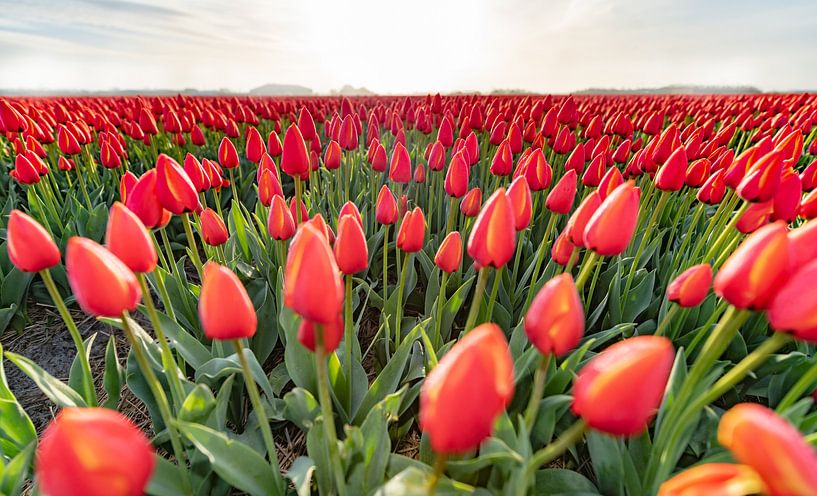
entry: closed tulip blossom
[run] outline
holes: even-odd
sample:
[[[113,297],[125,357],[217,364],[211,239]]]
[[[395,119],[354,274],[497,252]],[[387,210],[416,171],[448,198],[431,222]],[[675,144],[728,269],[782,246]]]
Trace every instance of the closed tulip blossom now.
[[[575,170],[569,170],[564,175],[556,184],[549,193],[546,199],[545,205],[547,209],[554,213],[563,215],[569,212],[573,204],[577,188],[577,174]]]
[[[574,382],[572,411],[579,416],[593,429],[616,436],[631,436],[642,432],[656,413],[663,397],[674,359],[674,351],[670,339],[654,336],[638,336],[618,342],[591,359],[579,372]]]
[[[683,471],[665,482],[660,487],[658,496],[720,496],[766,494],[768,490],[759,475],[750,466],[726,463],[705,463]]]
[[[425,219],[423,213],[418,206],[411,211],[406,213],[400,226],[397,237],[397,245],[399,249],[405,252],[416,252],[422,250],[425,237]]]
[[[115,202],[110,211],[108,221],[106,233],[106,247],[127,266],[131,271],[139,273],[148,273],[153,271],[157,264],[158,256],[153,242],[150,237],[146,228],[138,217],[120,202]]]
[[[310,164],[309,153],[304,140],[304,137],[296,124],[291,124],[284,137],[280,167],[283,172],[293,177],[297,177],[301,178],[308,177]]]
[[[532,204],[531,191],[528,186],[528,182],[523,175],[516,178],[508,189],[506,193],[511,204],[514,213],[515,229],[520,231],[528,227],[530,223],[532,214]]]
[[[289,239],[295,234],[296,230],[295,222],[291,212],[282,196],[274,196],[271,203],[267,223],[268,232],[273,239],[284,241]]]
[[[404,145],[398,142],[395,146],[392,154],[389,171],[389,179],[394,182],[400,184],[408,184],[411,180],[412,175],[410,158],[408,151],[404,146]]]
[[[234,144],[225,136],[219,144],[218,153],[218,159],[221,166],[227,169],[235,168],[239,166],[239,159],[237,151]],[[259,158],[260,160],[260,153]]]
[[[813,260],[801,267],[797,267],[793,275],[783,282],[781,286],[776,292],[767,310],[767,316],[771,325],[775,330],[792,333],[796,338],[812,342],[817,342],[817,300],[814,296],[814,282],[817,275],[817,260]]]
[[[491,435],[496,418],[505,408],[512,398],[514,389],[513,375],[513,361],[504,335],[498,325],[487,323],[477,327],[451,348],[424,380],[420,395],[420,429],[429,436],[431,447],[438,454],[453,454],[466,452],[478,447],[481,442]]]
[[[447,235],[441,244],[435,256],[434,261],[437,266],[445,272],[452,273],[459,269],[462,259],[462,241],[460,233],[456,230]]]
[[[335,322],[342,309],[343,297],[343,285],[339,274],[339,270],[325,233],[321,232],[311,223],[304,223],[298,230],[290,245],[284,277],[284,304],[302,317],[324,325]]]
[[[22,272],[39,272],[50,268],[60,263],[60,252],[50,235],[35,219],[16,209],[10,213],[7,229],[7,250],[10,262]]]
[[[446,193],[453,198],[460,198],[465,195],[468,190],[469,174],[470,168],[465,159],[462,153],[457,153],[452,159],[450,163],[445,177],[444,188]]]
[[[245,288],[234,273],[225,267],[213,262],[208,262],[204,268],[204,276],[198,308],[198,314],[201,321],[203,331],[208,338],[219,340],[231,340],[251,337],[255,334],[257,326],[257,319],[256,314]]]
[[[95,316],[112,317],[119,317],[126,311],[134,311],[142,296],[139,284],[133,272],[118,258],[106,248],[87,238],[73,237],[68,240],[66,251],[66,270],[69,283],[79,305],[86,312]]]
[[[174,214],[178,215],[188,212],[197,212],[201,210],[201,206],[195,186],[179,164],[167,155],[161,154],[157,160],[156,171],[156,193],[162,207]]]
[[[504,188],[499,188],[485,203],[476,220],[468,241],[467,252],[480,267],[502,267],[512,258],[515,247],[515,222],[513,208]]]
[[[686,152],[683,147],[677,147],[669,156],[666,161],[658,170],[655,176],[655,187],[663,191],[677,191],[684,187],[688,162]]]
[[[789,244],[784,223],[778,222],[760,228],[745,239],[723,264],[715,276],[713,285],[716,294],[737,308],[759,310],[766,307],[789,275]]]
[[[144,494],[155,466],[154,451],[148,439],[142,431],[127,418],[114,410],[102,408],[73,408],[64,408],[45,430],[36,453],[36,476],[41,493],[49,495],[76,496],[138,496]]]
[[[631,180],[620,186],[603,201],[588,221],[584,231],[583,241],[586,247],[602,256],[612,256],[622,254],[629,244],[635,231],[638,218],[640,191]]]
[[[397,202],[393,194],[385,184],[381,188],[377,198],[375,215],[378,223],[386,225],[390,225],[396,223],[398,216],[398,209]]]
[[[348,275],[357,273],[365,270],[368,266],[368,249],[365,237],[360,220],[353,215],[349,214],[345,215],[341,215],[337,228],[338,232],[334,245],[334,252],[336,261],[341,272]]]
[[[712,281],[712,267],[708,264],[699,264],[688,269],[683,272],[670,283],[667,288],[667,296],[668,300],[677,304],[681,307],[688,308],[697,306],[705,299],[711,287]]]
[[[335,321],[325,324],[320,324],[304,318],[299,325],[297,336],[299,341],[304,347],[313,352],[316,352],[315,326],[320,325],[323,333],[323,344],[325,353],[332,353],[337,349],[344,336],[344,322],[342,316],[338,315]]]
[[[562,356],[577,346],[584,333],[585,326],[583,306],[571,275],[565,273],[551,279],[541,288],[532,301],[524,320],[524,328],[529,340],[543,354],[553,354],[557,356]]]
[[[462,199],[460,205],[460,211],[465,217],[470,218],[477,216],[482,206],[482,190],[478,187],[473,187]]]
[[[214,210],[207,208],[202,212],[201,217],[202,240],[210,246],[219,246],[227,242],[229,238],[229,233],[225,224],[221,217]]]
[[[773,496],[804,496],[817,494],[817,454],[793,425],[767,408],[758,404],[742,403],[735,406],[725,413],[720,421],[718,429],[718,442],[730,451],[737,461],[749,466],[758,473],[768,488],[768,493]]]

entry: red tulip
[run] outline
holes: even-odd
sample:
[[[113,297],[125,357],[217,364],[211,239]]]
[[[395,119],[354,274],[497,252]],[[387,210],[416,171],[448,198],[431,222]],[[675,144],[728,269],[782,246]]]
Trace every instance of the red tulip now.
[[[725,413],[721,418],[718,430],[718,442],[731,451],[737,461],[749,466],[757,472],[766,484],[771,496],[787,496],[792,495],[803,496],[817,494],[817,455],[798,430],[786,420],[776,415],[772,410],[757,404],[742,403],[735,406]]]
[[[445,148],[440,141],[435,141],[431,146],[428,157],[427,158],[429,169],[433,171],[440,171],[444,168],[445,154]]]
[[[106,235],[106,245],[109,251],[121,260],[131,271],[141,273],[148,273],[153,271],[157,264],[158,258],[154,243],[151,239],[145,226],[137,216],[120,202],[115,202],[111,208],[109,214]]]
[[[513,154],[510,143],[504,139],[497,149],[490,165],[490,173],[496,176],[507,176],[513,171]]]
[[[183,169],[186,174],[195,188],[197,192],[203,192],[210,188],[210,179],[205,170],[197,158],[188,152],[184,161]]]
[[[15,168],[11,171],[10,175],[20,183],[28,185],[39,183],[40,179],[40,175],[37,169],[27,157],[23,155],[18,155],[15,159]]]
[[[584,334],[585,324],[583,306],[571,275],[566,272],[553,278],[542,287],[533,300],[526,314],[524,322],[525,332],[532,343],[543,354],[553,354],[557,356],[562,356],[576,347]]]
[[[322,333],[324,353],[331,353],[336,350],[342,340],[344,333],[344,324],[342,315],[339,314],[336,320],[327,324],[320,324],[304,318],[300,323],[297,335],[298,340],[301,344],[312,352],[316,352],[315,325],[322,325]]]
[[[37,272],[51,268],[60,262],[60,253],[50,234],[33,218],[14,208],[10,214],[7,229],[7,250],[10,261],[17,269],[23,272]]]
[[[259,162],[266,151],[264,141],[261,135],[255,127],[249,127],[247,131],[245,150],[245,155],[250,162],[257,163]],[[221,157],[220,152],[218,157]],[[236,159],[238,158],[236,154]]]
[[[142,296],[139,284],[133,272],[118,258],[104,247],[89,239],[72,236],[68,241],[66,252],[66,269],[69,283],[79,305],[86,312],[95,316],[112,317],[121,316],[124,311],[131,311],[135,309]]]
[[[196,189],[188,176],[175,160],[164,154],[160,154],[157,160],[156,171],[156,194],[163,208],[177,215],[189,212],[198,212],[202,209]]]
[[[283,146],[276,130],[272,130],[268,136],[267,143],[267,151],[270,156],[275,157],[281,156],[283,150]],[[281,128],[278,125],[277,128]]]
[[[505,188],[498,188],[487,201],[477,217],[469,238],[467,248],[468,253],[480,267],[492,266],[496,268],[502,267],[512,258],[515,248],[515,224],[513,208],[507,197]]]
[[[556,239],[551,250],[551,258],[558,264],[565,267],[569,262],[571,258],[576,251],[577,247],[572,243],[568,234],[563,231]]]
[[[602,202],[587,223],[584,233],[583,241],[585,246],[602,256],[612,256],[622,254],[631,241],[637,223],[640,194],[640,189],[636,188],[633,181],[628,181],[617,188]]]
[[[616,167],[611,167],[603,177],[598,186],[598,190],[601,200],[604,201],[613,191],[624,183],[624,178],[620,171]]]
[[[337,236],[334,245],[334,252],[338,267],[345,274],[354,274],[365,270],[368,266],[368,249],[364,233],[359,219],[352,215],[340,215],[337,230]]]
[[[154,452],[149,440],[142,431],[127,418],[114,410],[102,408],[74,408],[64,408],[45,430],[36,453],[36,477],[42,494],[69,496],[138,496],[144,494],[155,466]]]
[[[766,494],[768,490],[759,475],[752,468],[745,465],[722,463],[705,463],[685,470],[662,484],[659,489],[658,496],[722,496],[760,494]]]
[[[475,217],[480,211],[482,203],[482,193],[479,187],[474,187],[463,197],[460,203],[460,210],[463,215],[467,217]]]
[[[297,127],[305,140],[312,141],[317,138],[317,133],[315,123],[312,115],[308,109],[302,106],[299,113]]]
[[[284,139],[282,150],[282,156],[280,166],[282,171],[290,176],[303,178],[308,177],[310,164],[309,153],[305,143],[304,138],[298,126],[291,124],[287,130]]]
[[[227,268],[211,261],[206,263],[203,270],[203,278],[198,307],[198,313],[204,333],[208,338],[216,340],[228,340],[250,338],[255,334],[257,326],[257,319],[255,311],[246,290],[236,275]]]
[[[272,199],[267,224],[268,231],[271,237],[276,240],[288,240],[295,234],[296,228],[294,220],[290,210],[282,196],[275,195]]]
[[[432,449],[438,453],[462,453],[475,448],[485,439],[491,435],[496,418],[506,407],[512,398],[514,389],[513,361],[504,334],[496,324],[488,323],[476,327],[452,347],[427,376],[421,388],[419,426],[428,435]]]
[[[711,165],[708,159],[703,158],[696,160],[690,164],[686,171],[685,180],[685,184],[690,187],[697,188],[703,185],[710,176],[710,169]]]
[[[593,358],[580,370],[574,382],[572,410],[592,428],[611,435],[630,436],[642,432],[655,414],[662,400],[674,359],[674,351],[671,341],[663,337],[653,336],[638,336],[615,343]]]
[[[399,141],[394,148],[391,159],[389,173],[389,179],[396,183],[408,184],[411,180],[411,164],[408,151]]]
[[[783,174],[780,184],[773,200],[773,211],[771,216],[771,220],[782,220],[788,223],[792,222],[796,219],[799,209],[802,196],[802,183],[799,175],[791,171],[789,171]]]
[[[343,303],[343,286],[335,259],[330,247],[325,233],[321,232],[311,223],[304,223],[299,228],[291,243],[288,254],[284,278],[284,301],[285,305],[304,318],[322,324],[329,324],[336,321]]]
[[[716,275],[713,286],[716,294],[737,308],[759,310],[765,308],[788,276],[789,268],[789,245],[784,222],[777,222],[760,228],[745,239],[725,262]]]
[[[459,231],[451,231],[445,238],[438,249],[434,259],[435,264],[442,270],[448,273],[452,273],[459,269],[462,259],[462,240]]]
[[[66,155],[72,155],[79,154],[82,149],[76,136],[64,125],[60,124],[57,129],[57,140],[58,146],[61,152]]]
[[[129,191],[125,199],[125,204],[129,210],[135,213],[147,228],[154,228],[160,225],[162,221],[164,209],[159,201],[156,184],[157,182],[157,169],[150,169],[142,175]]]
[[[524,175],[516,178],[508,189],[506,194],[513,210],[515,222],[515,228],[518,232],[524,229],[530,224],[532,213],[532,204],[531,191],[528,186],[528,182]]]
[[[221,217],[214,210],[207,208],[202,213],[200,218],[202,233],[202,238],[205,243],[211,246],[218,246],[225,243],[229,238],[229,233],[225,224]]]
[[[327,169],[332,170],[337,169],[341,166],[341,161],[342,151],[340,146],[337,141],[332,140],[328,145],[324,157],[324,164]]]
[[[190,134],[191,136],[191,142],[196,146],[200,147],[206,145],[206,139],[200,127],[196,125],[197,126],[192,126]]]
[[[567,214],[571,209],[575,196],[577,188],[577,174],[575,170],[569,170],[559,181],[553,188],[547,196],[545,204],[548,209],[554,213],[561,214]]]
[[[381,224],[388,225],[394,224],[398,218],[398,209],[397,202],[394,196],[387,186],[383,185],[381,188],[377,198],[376,211],[376,221]]]
[[[601,204],[600,196],[598,191],[592,191],[582,202],[573,213],[569,219],[565,230],[571,242],[578,247],[585,247],[584,234],[588,223]]]
[[[425,232],[425,219],[423,213],[419,207],[415,207],[412,211],[406,213],[400,226],[397,237],[397,245],[399,249],[405,252],[415,252],[420,251],[423,247]]]
[[[769,322],[775,330],[792,333],[796,338],[812,342],[817,341],[817,303],[813,295],[814,278],[817,274],[817,260],[811,260],[804,266],[796,268],[794,273],[777,291],[768,308],[767,315]]]
[[[688,308],[697,306],[706,298],[712,283],[712,267],[708,264],[700,264],[689,268],[676,277],[667,287],[667,296],[668,300],[677,304],[682,307]]]
[[[687,155],[685,148],[681,146],[674,150],[658,170],[655,176],[655,185],[659,190],[666,191],[677,191],[684,187],[688,165]]]
[[[714,172],[704,183],[698,191],[696,197],[700,202],[711,205],[717,204],[721,202],[726,192],[726,185],[723,178],[724,174],[724,170],[722,169]]]
[[[751,166],[736,189],[737,194],[744,200],[754,202],[766,202],[773,199],[780,183],[783,168],[782,153],[775,150],[761,157],[755,162]]]

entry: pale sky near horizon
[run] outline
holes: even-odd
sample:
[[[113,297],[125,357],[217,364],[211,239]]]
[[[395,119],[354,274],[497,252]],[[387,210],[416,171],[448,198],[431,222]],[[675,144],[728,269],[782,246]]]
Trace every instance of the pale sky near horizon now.
[[[817,88],[817,0],[549,0],[419,0],[400,2],[381,0],[294,0],[290,1],[238,0],[0,0],[0,88],[95,90],[118,89],[227,89],[241,92],[268,83],[299,84],[322,93],[345,85],[362,86],[379,93],[415,93],[471,90],[518,89],[539,92],[568,92],[591,87],[618,88],[654,87],[671,84],[752,85],[771,91]]]

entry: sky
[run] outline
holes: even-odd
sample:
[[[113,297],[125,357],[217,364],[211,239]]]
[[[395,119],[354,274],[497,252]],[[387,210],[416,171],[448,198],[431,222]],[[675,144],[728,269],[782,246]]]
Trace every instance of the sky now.
[[[389,94],[517,89],[546,93],[563,93],[589,88],[641,88],[675,84],[720,85],[752,85],[768,91],[817,88],[817,0],[410,0],[406,1],[370,0],[0,0],[0,88],[87,90],[133,89],[227,89],[241,93],[266,83],[299,84],[324,93],[347,84]]]

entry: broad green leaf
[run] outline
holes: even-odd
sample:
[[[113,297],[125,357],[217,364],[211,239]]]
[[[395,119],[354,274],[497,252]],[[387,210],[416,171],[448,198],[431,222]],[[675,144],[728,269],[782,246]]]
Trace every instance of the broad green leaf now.
[[[87,406],[85,402],[79,394],[66,384],[60,381],[48,373],[33,361],[25,357],[9,352],[5,352],[5,356],[26,374],[50,400],[60,407]]]

